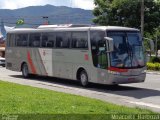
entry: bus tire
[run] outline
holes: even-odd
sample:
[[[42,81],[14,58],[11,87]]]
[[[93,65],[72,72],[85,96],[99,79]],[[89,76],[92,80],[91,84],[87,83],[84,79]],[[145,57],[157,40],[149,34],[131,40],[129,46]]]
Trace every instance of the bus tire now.
[[[88,81],[88,76],[86,71],[84,70],[83,69],[80,73],[79,77],[80,83],[83,87],[87,87],[89,82]]]
[[[24,78],[28,78],[30,74],[29,73],[28,66],[25,62],[22,66],[22,74]]]
[[[5,65],[2,65],[2,67],[5,67]]]

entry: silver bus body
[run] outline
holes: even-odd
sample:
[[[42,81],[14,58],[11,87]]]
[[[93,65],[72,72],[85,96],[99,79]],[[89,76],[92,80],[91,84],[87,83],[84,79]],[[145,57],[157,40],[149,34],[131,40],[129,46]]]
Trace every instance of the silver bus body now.
[[[91,34],[98,32],[104,33],[104,38],[110,34],[109,37],[115,34],[126,35],[120,32],[130,32],[128,34],[135,32],[139,34],[139,31],[136,29],[123,27],[101,26],[95,27],[78,27],[52,28],[22,29],[15,29],[9,32],[7,36],[6,55],[6,68],[13,71],[22,71],[23,64],[28,64],[29,73],[42,76],[48,76],[69,79],[73,80],[77,80],[80,72],[85,69],[88,77],[88,82],[94,83],[107,84],[123,84],[130,83],[145,82],[146,73],[145,72],[146,68],[145,64],[140,67],[136,67],[128,66],[124,68],[112,66],[111,64],[112,58],[112,53],[108,52],[102,53],[97,53],[103,51],[103,46],[98,48],[98,44],[102,44],[97,42],[95,46],[91,43],[92,36]],[[59,34],[63,37],[66,36],[70,36],[69,41],[68,47],[62,47],[64,43],[59,42],[61,39],[57,37]],[[46,37],[42,38],[44,34],[54,34],[51,39],[49,37],[47,38],[48,42],[45,42],[43,46],[42,44],[45,38]],[[40,37],[37,41],[35,40],[29,40],[34,34],[38,35],[39,33]],[[19,41],[18,35],[26,35],[26,40]],[[134,59],[130,57],[130,53],[128,52],[129,59]],[[86,39],[88,43],[84,43],[84,39]],[[80,43],[76,43],[79,39]],[[139,50],[139,46],[135,49]],[[101,61],[103,68],[101,65],[99,61]],[[108,31],[113,31],[109,34]],[[130,39],[133,39],[132,35]],[[102,55],[96,55],[98,54],[104,54]],[[82,48],[80,47],[82,43]],[[120,66],[125,66],[124,64]],[[93,35],[93,39],[95,38]],[[77,41],[74,43],[73,41]],[[65,34],[68,33],[69,35]],[[117,37],[114,38],[117,39]]]

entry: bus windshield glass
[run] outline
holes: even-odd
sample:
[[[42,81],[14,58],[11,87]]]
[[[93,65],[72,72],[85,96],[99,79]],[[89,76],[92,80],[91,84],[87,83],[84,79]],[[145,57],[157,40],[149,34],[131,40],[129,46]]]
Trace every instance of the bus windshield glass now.
[[[145,63],[143,51],[142,39],[139,32],[120,32],[112,31],[107,33],[108,37],[114,38],[113,39],[114,43],[114,50],[110,55],[111,66],[113,67],[122,68],[141,68],[145,66]]]

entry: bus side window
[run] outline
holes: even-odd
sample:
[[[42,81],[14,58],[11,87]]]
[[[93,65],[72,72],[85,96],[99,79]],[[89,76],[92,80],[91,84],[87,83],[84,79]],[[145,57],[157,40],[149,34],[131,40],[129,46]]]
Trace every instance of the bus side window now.
[[[69,32],[60,32],[62,33],[57,33],[56,36],[56,48],[70,48],[70,47],[71,33]]]
[[[7,34],[7,47],[11,47],[10,40],[11,42],[11,35],[13,34]]]
[[[42,47],[47,47],[46,44],[48,40],[48,36],[47,35],[43,35],[42,38],[41,48]]]
[[[30,34],[29,45],[31,47],[40,47],[40,34]]]
[[[54,46],[54,45],[56,38],[55,33],[43,33],[42,36],[42,40],[41,47],[48,48],[53,48]]]
[[[60,36],[56,36],[56,48],[61,48],[62,46],[62,37]]]
[[[28,35],[26,34],[17,34],[16,36],[16,40],[17,46],[22,47],[27,46]]]
[[[15,34],[11,34],[9,41],[9,46],[11,47],[15,47],[16,43],[15,38]]]
[[[86,49],[88,49],[88,36],[87,32],[72,32],[72,48]]]
[[[54,46],[54,42],[49,40],[46,42],[46,47],[51,48]]]

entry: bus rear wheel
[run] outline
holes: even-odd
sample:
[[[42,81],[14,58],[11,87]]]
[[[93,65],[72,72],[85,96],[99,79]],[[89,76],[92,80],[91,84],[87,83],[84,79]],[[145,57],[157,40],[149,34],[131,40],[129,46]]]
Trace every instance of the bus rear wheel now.
[[[24,78],[28,78],[30,74],[29,73],[28,66],[25,62],[22,66],[22,74]]]
[[[86,71],[84,70],[80,72],[80,77],[79,75],[80,82],[83,87],[86,87],[88,84],[88,76]]]

